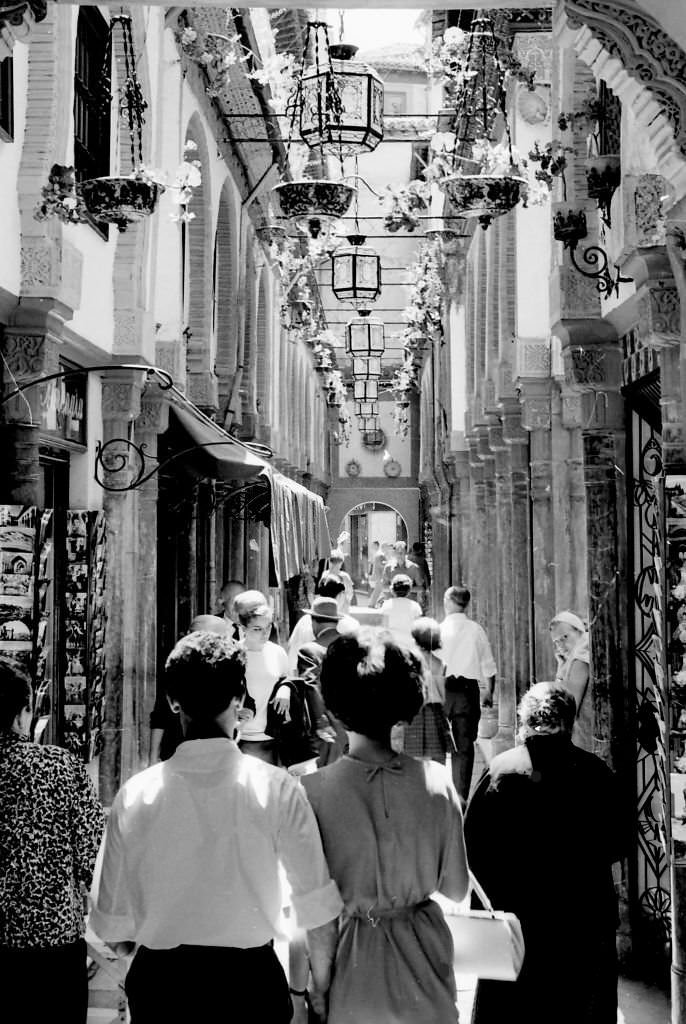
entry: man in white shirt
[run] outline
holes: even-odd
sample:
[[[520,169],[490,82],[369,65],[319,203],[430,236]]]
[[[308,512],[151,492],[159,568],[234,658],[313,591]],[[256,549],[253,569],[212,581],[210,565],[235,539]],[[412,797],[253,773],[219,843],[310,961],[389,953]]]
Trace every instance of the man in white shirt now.
[[[471,598],[470,591],[465,587],[450,586],[444,594],[445,619],[441,625],[441,655],[446,667],[446,691],[445,710],[451,725],[457,753],[451,755],[454,783],[461,798],[466,802],[469,796],[474,760],[474,746],[477,736],[480,717],[480,679],[485,681],[487,690],[483,700],[483,707],[492,706],[497,669],[486,633],[480,625],[467,617],[466,610]]]
[[[155,765],[126,782],[114,800],[108,825],[98,897],[90,921],[93,930],[122,956],[137,950],[126,981],[132,1024],[184,1024],[217,1020],[217,1006],[227,1024],[251,1021],[287,1024],[292,1012],[288,984],[273,948],[283,902],[278,867],[282,864],[292,891],[291,900],[299,926],[312,933],[338,916],[342,908],[340,895],[328,872],[314,815],[301,788],[285,771],[241,753],[234,741],[245,691],[245,652],[230,639],[198,631],[179,641],[166,662],[165,685],[172,710],[180,715],[185,740],[169,760]],[[322,969],[315,952],[310,964],[315,985]]]

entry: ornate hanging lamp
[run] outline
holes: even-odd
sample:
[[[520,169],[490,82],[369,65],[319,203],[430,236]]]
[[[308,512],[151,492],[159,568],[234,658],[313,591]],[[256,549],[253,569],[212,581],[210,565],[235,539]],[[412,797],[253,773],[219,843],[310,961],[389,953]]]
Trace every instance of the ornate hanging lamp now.
[[[329,51],[328,25],[324,22],[310,21],[307,26],[299,70],[296,74],[294,87],[286,105],[286,113],[290,120],[286,154],[287,162],[296,134],[296,122],[302,118],[306,107],[313,106],[309,114],[319,127],[319,132],[302,138],[308,145],[320,148],[320,166],[326,166],[324,127],[339,124],[343,106]],[[281,217],[293,220],[315,240],[328,230],[333,222],[345,215],[357,191],[355,187],[342,181],[303,178],[279,183],[272,190],[276,208]],[[312,74],[326,82],[326,89],[313,96],[304,92],[305,73]],[[306,71],[306,61],[310,50],[314,53],[315,64]]]
[[[379,412],[379,405],[377,401],[373,401],[363,402],[359,401],[355,403],[355,415],[361,417],[378,416]]]
[[[379,418],[376,414],[372,416],[360,417],[358,419],[358,425],[361,433],[366,434],[370,434],[374,433],[380,429],[380,423]]]
[[[505,84],[507,67],[500,53],[502,42],[496,33],[492,18],[485,12],[480,12],[474,18],[461,55],[455,102],[454,138],[447,157],[451,172],[437,180],[438,187],[448,196],[456,217],[478,219],[484,229],[489,226],[494,217],[507,213],[525,196],[526,182],[514,160],[510,128],[507,117]],[[504,139],[498,147],[493,145],[495,134],[504,129]]]
[[[377,356],[373,357],[353,357],[352,363],[353,365],[352,373],[354,380],[378,380],[381,375],[381,358]]]
[[[353,386],[353,397],[356,402],[378,401],[378,382],[375,378],[374,380],[355,380]]]
[[[319,36],[314,34],[314,63],[303,72],[301,86],[300,135],[304,144],[336,156],[340,160],[356,153],[373,151],[383,139],[383,84],[377,72],[363,63],[353,60],[358,48],[343,42],[343,11],[340,13],[339,44],[328,45],[328,32],[324,32],[325,56],[320,59]]]
[[[370,316],[369,310],[360,310],[358,315],[349,321],[345,329],[345,351],[354,357],[378,357],[379,361],[385,350],[384,326],[381,321]]]
[[[379,255],[372,249],[364,246],[366,239],[364,235],[354,234],[348,236],[348,246],[336,250],[332,256],[332,290],[338,301],[351,303],[357,308],[366,308],[370,302],[375,302],[381,291],[381,261]]]

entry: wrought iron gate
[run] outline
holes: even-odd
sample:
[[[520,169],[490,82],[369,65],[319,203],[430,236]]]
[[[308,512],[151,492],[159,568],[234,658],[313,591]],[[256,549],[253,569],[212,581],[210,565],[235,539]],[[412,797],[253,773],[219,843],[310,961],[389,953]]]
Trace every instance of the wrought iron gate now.
[[[664,477],[661,434],[634,410],[631,414],[630,464],[632,469],[631,494],[631,573],[632,585],[631,618],[633,693],[633,716],[636,724],[635,737],[637,815],[636,896],[641,917],[668,941],[670,930],[670,885],[669,878],[670,800],[668,758],[668,713],[665,623],[665,542]]]

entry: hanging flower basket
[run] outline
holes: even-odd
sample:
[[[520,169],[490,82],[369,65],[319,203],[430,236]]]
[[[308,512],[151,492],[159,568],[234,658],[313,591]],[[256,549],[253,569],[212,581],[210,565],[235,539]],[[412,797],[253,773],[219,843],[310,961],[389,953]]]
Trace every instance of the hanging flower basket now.
[[[95,221],[115,224],[120,231],[125,231],[127,226],[150,215],[154,212],[158,199],[164,189],[160,183],[146,179],[134,177],[102,177],[82,182],[80,186],[81,195],[88,211]]]
[[[514,208],[520,200],[525,197],[526,180],[520,176],[484,175],[458,174],[448,175],[437,181],[438,186],[448,196],[457,217],[478,219],[483,228],[487,228],[494,218],[505,214]]]
[[[589,198],[598,199],[610,186],[614,192],[621,180],[620,167],[620,156],[612,154],[607,154],[588,158],[585,161],[588,194]]]
[[[297,181],[280,183],[273,187],[272,194],[276,200],[281,216],[288,219],[302,218],[309,219],[339,219],[347,213],[357,189],[340,181],[303,179]]]

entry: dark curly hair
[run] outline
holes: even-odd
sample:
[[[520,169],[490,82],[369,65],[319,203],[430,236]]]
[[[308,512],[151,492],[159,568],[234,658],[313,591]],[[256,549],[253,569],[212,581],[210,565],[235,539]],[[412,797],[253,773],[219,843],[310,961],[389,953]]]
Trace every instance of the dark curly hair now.
[[[165,666],[165,691],[170,698],[178,702],[185,713],[193,720],[212,720],[228,708],[232,699],[244,697],[246,691],[245,676],[245,654],[242,648],[229,637],[203,631],[195,631],[179,640],[168,657]]]
[[[27,707],[32,707],[33,693],[30,679],[19,663],[13,658],[2,656],[0,660],[0,729],[9,731],[17,715]]]
[[[576,715],[576,701],[568,691],[552,682],[541,682],[533,685],[523,696],[518,707],[518,715],[520,723],[519,735],[523,740],[536,735],[563,732],[571,735]]]
[[[411,722],[422,706],[422,666],[417,656],[408,649],[397,645],[387,631],[364,630],[357,635],[340,637],[329,646],[322,665],[321,678],[322,693],[326,706],[341,722],[345,728],[388,744],[391,728],[400,721]]]

